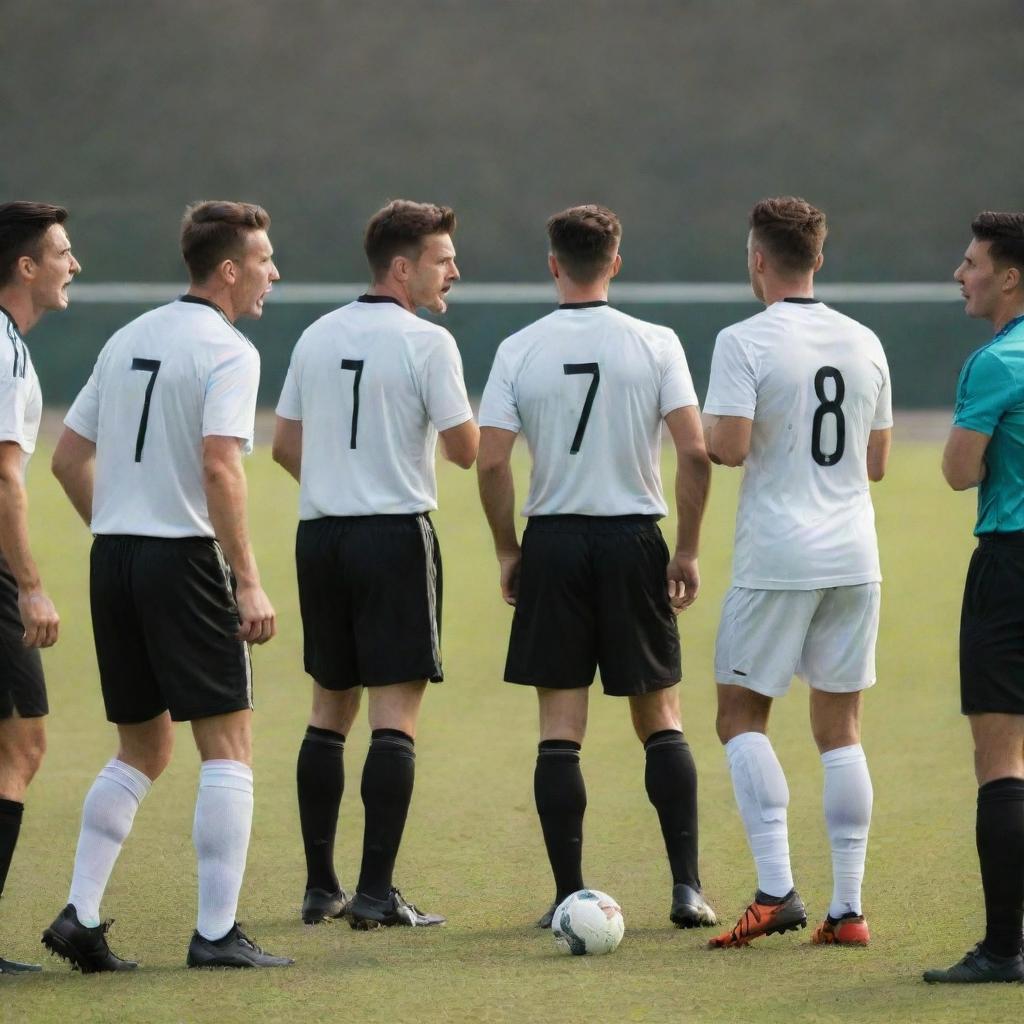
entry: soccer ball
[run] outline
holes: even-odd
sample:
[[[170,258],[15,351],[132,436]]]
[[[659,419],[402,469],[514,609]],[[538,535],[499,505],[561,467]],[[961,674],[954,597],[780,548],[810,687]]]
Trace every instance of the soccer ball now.
[[[620,907],[613,898],[597,890],[584,889],[570,895],[556,908],[552,921],[552,933],[559,950],[574,955],[594,955],[610,953],[618,947],[624,932],[624,922]]]

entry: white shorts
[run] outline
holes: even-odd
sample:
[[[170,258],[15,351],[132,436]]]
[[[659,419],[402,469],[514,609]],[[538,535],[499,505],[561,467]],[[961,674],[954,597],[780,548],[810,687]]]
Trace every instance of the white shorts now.
[[[761,590],[732,587],[725,596],[716,644],[715,672],[718,683],[740,685],[771,698],[786,694],[793,676],[798,675],[814,689],[838,693],[855,692],[869,687],[875,683],[875,655],[880,603],[880,584],[873,583],[816,590]]]

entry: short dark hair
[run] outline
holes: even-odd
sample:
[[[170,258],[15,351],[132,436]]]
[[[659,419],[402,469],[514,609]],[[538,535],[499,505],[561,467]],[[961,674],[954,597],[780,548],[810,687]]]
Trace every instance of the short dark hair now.
[[[586,204],[568,208],[550,217],[546,225],[552,253],[567,275],[577,284],[590,284],[602,276],[614,259],[622,233],[621,224],[616,214],[606,207],[596,204]]]
[[[998,212],[986,211],[978,214],[971,224],[972,233],[977,240],[990,242],[989,251],[994,263],[1016,267],[1024,279],[1024,213],[1016,212]]]
[[[388,271],[394,258],[400,254],[415,259],[422,250],[425,237],[440,234],[452,234],[456,227],[456,217],[453,208],[398,199],[390,201],[370,218],[364,233],[364,250],[373,276],[377,280]]]
[[[805,272],[813,269],[816,261],[822,250],[827,233],[826,214],[800,197],[783,196],[763,199],[756,203],[750,213],[749,226],[758,244],[762,246],[779,269],[790,272]]]
[[[40,250],[43,237],[52,225],[64,223],[69,214],[65,208],[48,204],[22,201],[0,204],[0,287],[5,286],[13,280],[17,260],[26,255],[37,261],[41,254]]]
[[[245,236],[254,231],[266,230],[272,221],[269,215],[261,206],[249,203],[229,201],[201,201],[186,207],[181,230],[181,252],[192,282],[204,282],[220,263],[228,259],[238,260],[243,252]]]

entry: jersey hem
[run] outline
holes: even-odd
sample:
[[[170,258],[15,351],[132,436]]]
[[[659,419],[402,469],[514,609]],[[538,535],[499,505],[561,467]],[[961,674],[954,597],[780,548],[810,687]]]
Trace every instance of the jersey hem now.
[[[479,427],[492,427],[501,429],[516,433],[520,433],[522,429],[520,425],[510,423],[506,421],[501,421],[488,417],[481,417],[478,422]]]
[[[742,580],[734,577],[731,584],[734,588],[754,590],[810,590],[831,589],[839,587],[856,586],[882,582],[882,577],[880,573],[871,573],[848,576],[796,581],[772,580]]]
[[[470,421],[473,418],[471,409],[467,409],[459,413],[445,418],[433,424],[438,433]]]
[[[27,455],[32,455],[35,450],[35,445],[29,446],[27,440],[22,436],[18,436],[10,432],[6,432],[0,431],[0,442],[11,442],[16,443],[23,452]]]
[[[89,429],[79,422],[72,420],[69,416],[62,421],[64,425],[83,438],[95,444],[97,440],[98,432],[90,432]]]
[[[750,419],[754,418],[755,410],[753,407],[745,406],[716,404],[707,403],[703,410],[705,414],[724,416],[737,416]]]

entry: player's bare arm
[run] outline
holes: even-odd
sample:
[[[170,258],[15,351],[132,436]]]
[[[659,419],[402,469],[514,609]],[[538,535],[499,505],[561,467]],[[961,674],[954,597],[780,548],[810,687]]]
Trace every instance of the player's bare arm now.
[[[239,639],[260,644],[270,640],[276,634],[276,615],[268,597],[263,590],[249,536],[246,508],[247,485],[242,463],[241,440],[230,437],[209,436],[203,439],[203,476],[210,520],[237,582],[236,598],[240,620]]]
[[[51,470],[79,515],[87,527],[91,525],[93,502],[96,444],[65,426],[55,448],[51,463]]]
[[[28,503],[22,471],[23,451],[16,442],[1,442],[0,447],[0,548],[18,585],[18,605],[25,632],[23,641],[27,647],[51,647],[58,639],[59,618],[53,603],[43,588],[39,572],[30,550],[27,519]]]
[[[986,474],[984,456],[991,436],[975,431],[958,427],[952,427],[942,457],[942,470],[944,478],[952,489],[959,491],[976,487],[984,478]]]
[[[872,430],[869,434],[867,452],[867,474],[870,481],[878,482],[883,479],[886,471],[892,440],[892,428]]]
[[[296,481],[300,481],[302,446],[302,424],[301,420],[288,419],[278,415],[275,421],[275,429],[272,448],[272,456],[275,462],[282,466]]]
[[[513,606],[516,600],[521,553],[515,526],[515,494],[511,463],[511,454],[517,436],[515,432],[493,427],[482,427],[480,431],[480,443],[477,464],[480,497],[492,534],[500,569],[500,583],[503,600]]]
[[[438,436],[443,457],[463,469],[471,468],[477,457],[480,441],[480,430],[474,420],[470,419],[463,423],[440,432]]]
[[[664,419],[676,448],[677,462],[675,493],[677,513],[677,533],[676,550],[666,569],[669,597],[674,610],[681,611],[690,606],[696,599],[700,584],[698,564],[699,534],[710,482],[710,465],[699,412],[696,406],[688,406],[671,411]]]
[[[704,420],[704,440],[710,460],[716,464],[734,468],[742,466],[749,453],[753,421],[745,417],[731,416],[717,416],[705,415]]]

